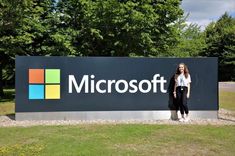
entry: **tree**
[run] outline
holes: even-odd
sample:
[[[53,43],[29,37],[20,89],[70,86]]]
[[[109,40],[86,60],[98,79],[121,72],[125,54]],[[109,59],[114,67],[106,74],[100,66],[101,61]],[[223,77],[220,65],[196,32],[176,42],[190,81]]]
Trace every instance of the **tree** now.
[[[19,55],[24,55],[39,56],[50,55],[52,51],[51,49],[53,49],[51,43],[52,42],[50,36],[52,32],[52,27],[51,23],[53,20],[53,15],[52,15],[54,8],[54,0],[43,0],[45,1],[37,0],[29,0],[27,3],[27,8],[24,8],[23,12],[23,16],[20,22],[20,26],[16,28],[17,33],[13,40],[13,43],[16,48],[17,46],[17,50],[16,54]]]
[[[205,39],[205,35],[203,31],[202,32],[201,27],[194,23],[187,24],[187,19],[189,15],[188,13],[186,16],[182,16],[182,17],[178,19],[175,25],[180,35],[178,40],[178,44],[169,49],[169,52],[168,52],[170,56],[183,57],[194,57],[199,55],[199,53],[201,53],[206,46]]]
[[[73,36],[73,46],[75,44],[78,55],[89,56],[128,56],[131,54],[161,56],[172,46],[176,44],[176,41],[179,34],[175,34],[174,22],[184,13],[180,7],[180,0],[169,0],[165,1],[161,0],[142,0],[138,1],[134,0],[91,0],[80,0],[82,1],[71,0],[61,1],[58,2],[58,12],[63,14],[62,18],[66,21],[65,28],[69,27],[72,32],[77,35]]]
[[[50,55],[53,51],[54,44],[50,44],[54,41],[50,36],[51,35],[53,16],[52,15],[54,7],[54,0],[46,0],[42,1],[38,0],[3,0],[0,4],[1,8],[0,19],[0,55],[0,94],[3,95],[2,78],[2,68],[7,74],[9,78],[14,78],[14,67],[15,55]]]
[[[235,80],[235,19],[227,14],[228,13],[223,14],[218,21],[210,23],[206,28],[205,32],[206,36],[206,40],[207,46],[201,55],[213,57],[218,57],[219,59],[219,80],[222,81]]]
[[[188,24],[182,31],[181,36],[179,40],[179,44],[175,47],[172,50],[173,56],[182,57],[194,57],[199,55],[199,53],[201,53],[206,46],[205,40],[205,36],[203,32],[201,32],[200,27],[196,24]]]
[[[13,70],[12,65],[14,64],[14,60],[12,59],[15,55],[15,47],[10,44],[13,42],[13,38],[17,35],[16,29],[19,25],[19,23],[22,17],[22,11],[25,4],[25,1],[17,0],[3,0],[1,1],[0,2],[0,97],[4,96],[3,95],[3,83],[2,79],[3,75],[2,70],[3,72],[3,68],[10,70]]]

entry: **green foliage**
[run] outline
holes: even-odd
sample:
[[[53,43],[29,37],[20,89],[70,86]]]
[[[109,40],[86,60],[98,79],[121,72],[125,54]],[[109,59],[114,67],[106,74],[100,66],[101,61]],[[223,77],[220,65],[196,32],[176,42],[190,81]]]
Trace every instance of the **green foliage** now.
[[[127,155],[134,156],[139,155],[143,156],[156,155],[180,155],[185,155],[185,149],[189,149],[193,147],[193,150],[190,150],[190,155],[211,155],[215,156],[228,155],[234,155],[235,151],[234,147],[235,143],[234,126],[214,125],[192,125],[188,124],[180,125],[169,125],[147,124],[78,124],[80,125],[52,126],[42,126],[20,127],[2,127],[0,130],[0,155],[8,156],[15,155],[22,155],[29,156],[33,155],[42,156],[48,155],[59,156],[63,155],[90,156],[95,156],[99,155],[106,156],[114,156]]]
[[[176,46],[171,49],[170,48],[170,52],[171,56],[182,57],[194,57],[199,55],[199,53],[203,51],[203,50],[206,46],[205,39],[205,35],[201,30],[200,26],[199,26],[196,24],[186,24],[186,21],[189,15],[189,14],[184,17],[180,18],[177,22],[176,26],[178,27],[178,31],[180,31],[180,37]]]
[[[179,34],[176,32],[174,23],[183,13],[179,6],[181,0],[170,0],[166,1],[160,0],[140,0],[142,1],[128,0],[121,1],[113,0],[108,0],[104,1],[100,0],[61,0],[56,3],[52,0],[38,1],[40,0],[29,0],[15,1],[11,0],[2,2],[1,19],[1,35],[0,39],[1,43],[1,55],[5,54],[8,57],[14,58],[15,55],[65,55],[88,56],[129,56],[132,52],[136,55],[145,55],[162,56],[171,47],[175,45]],[[8,17],[9,13],[13,16]],[[10,25],[5,23],[10,23]]]
[[[114,0],[80,0],[82,1],[71,0],[61,1],[58,2],[58,12],[62,15],[61,19],[63,19],[64,25],[63,29],[70,27],[72,32],[76,32],[73,40],[73,44],[76,48],[76,51],[83,56],[129,56],[132,52],[136,55],[153,55],[155,56],[164,55],[164,51],[176,43],[177,33],[175,35],[173,22],[178,19],[178,17],[182,15],[183,11],[179,8],[180,2],[179,0],[170,0],[166,1],[158,0],[139,0],[141,1],[129,0],[120,1]]]
[[[14,66],[14,59],[16,47],[12,45],[14,38],[15,37],[17,33],[16,28],[18,27],[20,19],[21,19],[23,7],[24,3],[20,0],[1,0],[0,3],[0,99],[3,95],[3,84],[2,77],[5,77],[6,79],[13,78],[14,76],[14,70],[13,72]],[[4,67],[4,73],[3,70],[2,70]]]
[[[226,13],[216,22],[213,22],[208,25],[205,31],[206,37],[206,42],[207,46],[202,54],[203,56],[218,57],[219,59],[219,79],[225,81],[231,80],[235,80],[235,19],[230,16]]]

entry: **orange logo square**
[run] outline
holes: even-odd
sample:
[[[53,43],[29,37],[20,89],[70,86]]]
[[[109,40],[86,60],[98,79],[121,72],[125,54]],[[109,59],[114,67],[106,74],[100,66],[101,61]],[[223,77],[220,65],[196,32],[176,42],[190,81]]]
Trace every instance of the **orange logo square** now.
[[[44,69],[29,69],[29,83],[44,83]]]

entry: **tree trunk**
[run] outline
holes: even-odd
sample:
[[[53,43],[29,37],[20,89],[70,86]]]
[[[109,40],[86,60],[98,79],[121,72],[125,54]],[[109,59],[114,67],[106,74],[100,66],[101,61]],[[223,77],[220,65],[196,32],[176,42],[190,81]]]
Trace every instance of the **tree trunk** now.
[[[3,89],[3,78],[2,73],[3,67],[2,69],[2,65],[0,62],[0,99],[3,98],[4,94]]]

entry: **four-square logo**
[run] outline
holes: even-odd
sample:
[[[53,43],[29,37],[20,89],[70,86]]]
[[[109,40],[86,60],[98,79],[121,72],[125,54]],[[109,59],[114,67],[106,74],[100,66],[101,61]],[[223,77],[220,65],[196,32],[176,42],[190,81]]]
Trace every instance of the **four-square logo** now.
[[[29,69],[29,97],[27,98],[32,99],[60,99],[60,69]]]

